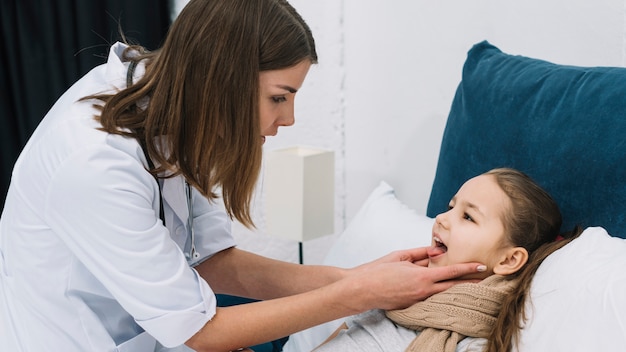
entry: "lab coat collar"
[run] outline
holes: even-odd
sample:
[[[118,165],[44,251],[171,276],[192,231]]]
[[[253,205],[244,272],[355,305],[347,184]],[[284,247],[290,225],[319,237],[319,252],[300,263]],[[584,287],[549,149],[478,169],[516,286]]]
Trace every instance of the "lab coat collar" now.
[[[107,61],[105,74],[107,82],[113,85],[117,90],[126,89],[126,74],[129,62],[123,62],[123,54],[128,45],[118,42],[116,42],[110,49]],[[145,64],[141,61],[135,69],[133,75],[133,81],[136,81],[145,75]]]

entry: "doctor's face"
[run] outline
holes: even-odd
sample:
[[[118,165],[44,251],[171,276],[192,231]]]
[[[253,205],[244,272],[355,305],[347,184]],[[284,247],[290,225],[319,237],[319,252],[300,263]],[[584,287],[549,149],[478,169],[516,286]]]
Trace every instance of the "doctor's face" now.
[[[272,136],[276,135],[280,126],[289,126],[293,125],[295,121],[294,112],[294,102],[296,93],[301,87],[311,65],[307,59],[294,66],[285,69],[265,71],[262,71],[259,76],[260,86],[260,128],[262,141],[264,142],[266,136]]]
[[[466,182],[452,199],[449,204],[449,210],[437,216],[433,225],[432,240],[432,246],[429,251],[429,267],[436,267],[469,262],[479,262],[487,265],[487,271],[477,276],[483,278],[493,274],[493,269],[500,259],[503,252],[512,247],[505,238],[504,213],[511,210],[511,201],[498,184],[493,175],[480,175]]]

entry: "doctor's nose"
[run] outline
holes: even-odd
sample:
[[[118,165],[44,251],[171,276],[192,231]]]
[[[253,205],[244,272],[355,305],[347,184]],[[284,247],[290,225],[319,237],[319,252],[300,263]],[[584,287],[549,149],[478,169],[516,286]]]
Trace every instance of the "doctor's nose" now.
[[[294,125],[295,121],[295,116],[294,118],[293,114],[289,114],[290,117],[285,117],[280,119],[280,123],[279,124],[280,126],[284,126],[286,127]]]
[[[287,112],[281,115],[276,121],[276,125],[286,127],[294,125],[295,121],[295,119],[293,111],[289,112]]]
[[[295,105],[293,99],[283,106],[283,109],[281,109],[279,117],[277,123],[280,126],[284,126],[286,127],[294,125],[295,121]]]

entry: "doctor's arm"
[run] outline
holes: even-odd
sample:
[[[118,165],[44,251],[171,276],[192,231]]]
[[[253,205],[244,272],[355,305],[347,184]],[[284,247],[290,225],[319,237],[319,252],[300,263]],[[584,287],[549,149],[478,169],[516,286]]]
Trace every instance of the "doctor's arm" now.
[[[394,252],[373,262],[351,269],[342,269],[330,267],[300,265],[273,260],[234,248],[230,248],[215,255],[196,268],[216,292],[233,294],[269,300],[218,309],[216,315],[186,343],[197,351],[230,350],[280,338],[322,323],[371,309],[393,309],[405,307],[453,285],[449,279],[476,272],[478,264],[464,264],[442,268],[427,268],[414,263],[425,258],[426,248]]]
[[[332,283],[348,275],[349,270],[335,267],[318,265],[303,265],[285,262],[257,255],[253,253],[238,249],[233,247],[219,252],[195,268],[216,293],[230,294],[245,297],[264,300],[282,297],[309,291]]]

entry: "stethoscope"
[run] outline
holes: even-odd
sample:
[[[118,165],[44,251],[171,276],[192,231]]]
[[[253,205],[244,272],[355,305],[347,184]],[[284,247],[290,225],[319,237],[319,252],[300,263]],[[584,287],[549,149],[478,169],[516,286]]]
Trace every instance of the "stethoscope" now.
[[[193,225],[193,207],[192,188],[185,179],[185,190],[187,205],[188,212],[187,225],[187,238],[185,243],[185,247],[183,251],[187,260],[188,261],[197,260],[200,256],[195,247],[195,233]]]
[[[184,247],[183,252],[188,263],[198,259],[201,255],[196,251],[195,242],[195,233],[193,225],[193,205],[192,188],[190,184],[183,178],[188,215],[187,220],[187,235]],[[160,213],[160,219],[165,227],[164,205],[163,203],[162,186],[160,180],[156,175],[153,175],[157,183],[159,189]],[[127,86],[130,87],[134,81],[132,76],[138,62],[136,61],[131,61],[127,73]],[[154,169],[154,165],[148,154],[147,149],[143,140],[138,139],[140,145],[147,160],[150,170]]]
[[[185,194],[187,210],[188,210],[186,229],[187,234],[184,247],[183,252],[188,262],[191,263],[199,258],[200,254],[196,251],[195,240],[195,236],[193,214],[193,195],[192,186],[183,178]],[[165,218],[161,180],[154,174],[159,189],[160,213],[159,215],[164,227],[166,225]],[[142,144],[142,148],[150,169],[154,169],[154,165],[149,157],[145,148]]]

